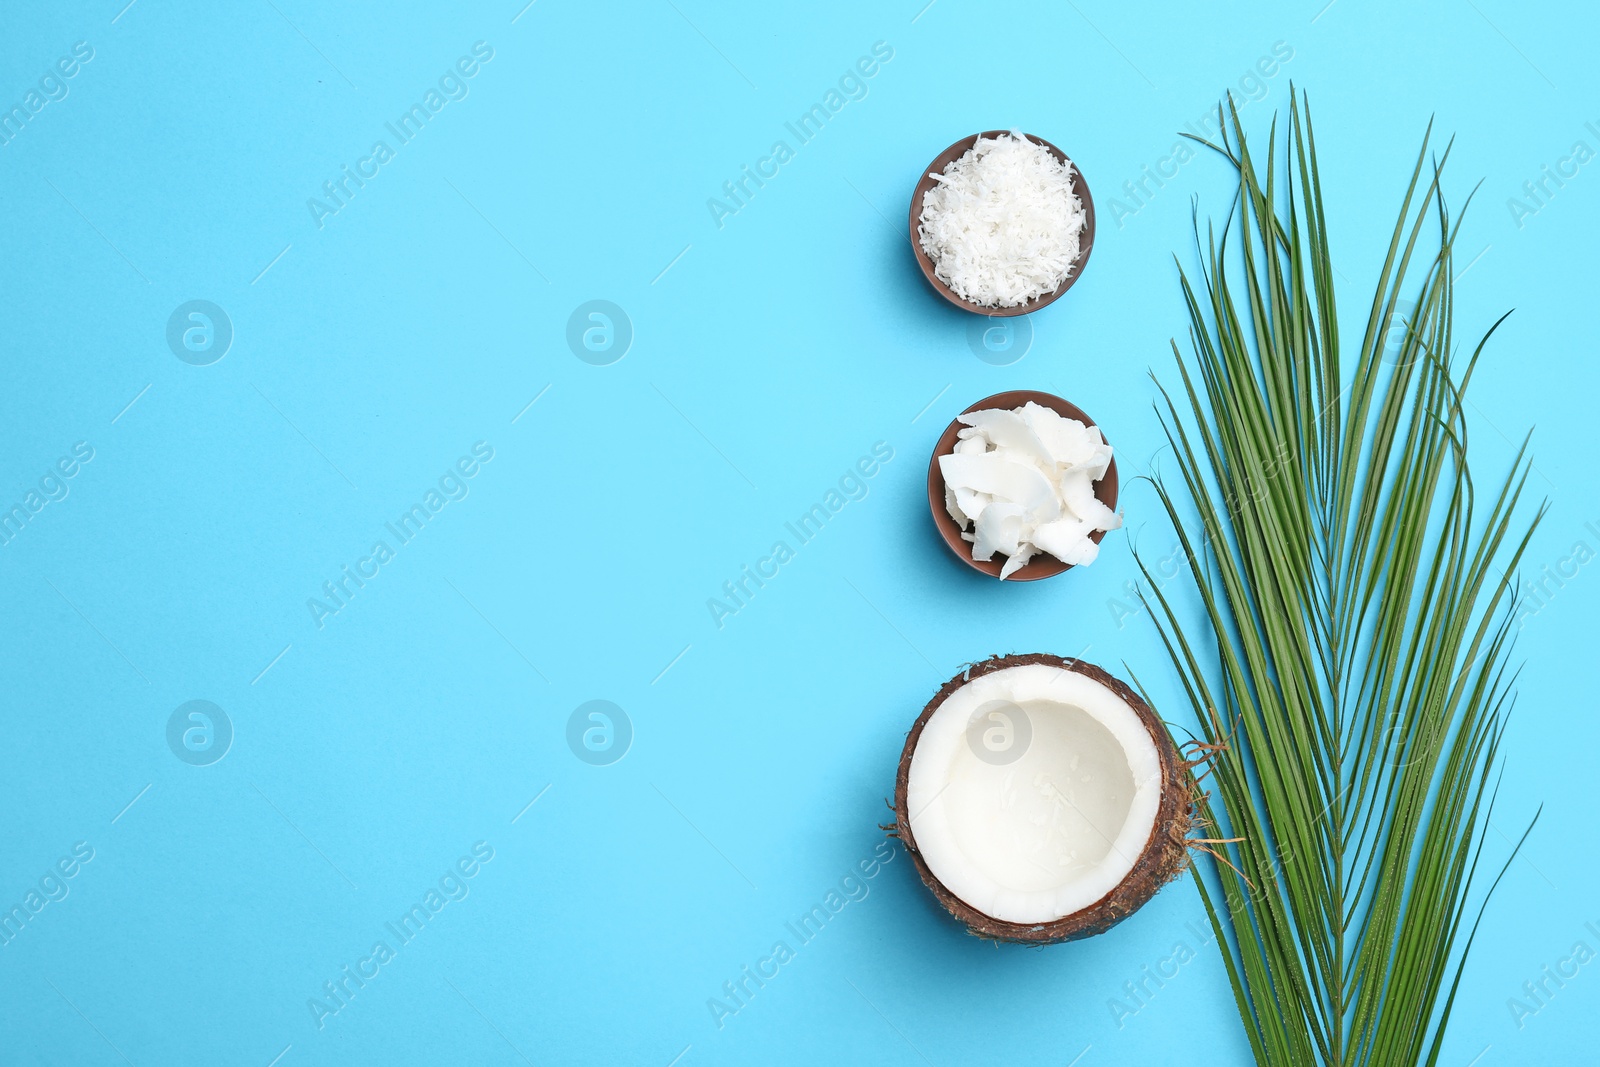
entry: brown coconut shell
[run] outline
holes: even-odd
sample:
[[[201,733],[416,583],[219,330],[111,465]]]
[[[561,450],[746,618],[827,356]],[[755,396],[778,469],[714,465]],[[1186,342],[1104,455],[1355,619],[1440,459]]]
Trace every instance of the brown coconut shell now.
[[[1163,885],[1177,877],[1188,866],[1188,835],[1191,825],[1191,789],[1187,767],[1158,716],[1129,686],[1092,663],[1048,654],[1000,655],[974,665],[947,681],[927,704],[907,735],[898,769],[894,805],[896,820],[892,832],[900,838],[922,879],[939,903],[974,935],[992,940],[1033,944],[1050,944],[1081,939],[1106,932],[1143,906]],[[1162,772],[1161,798],[1150,836],[1128,875],[1100,900],[1075,913],[1043,924],[1021,924],[990,917],[954,895],[932,872],[917,849],[907,805],[908,784],[912,758],[926,723],[949,696],[976,678],[1002,669],[1033,664],[1048,665],[1081,673],[1114,691],[1138,716],[1147,729],[1159,755]]]

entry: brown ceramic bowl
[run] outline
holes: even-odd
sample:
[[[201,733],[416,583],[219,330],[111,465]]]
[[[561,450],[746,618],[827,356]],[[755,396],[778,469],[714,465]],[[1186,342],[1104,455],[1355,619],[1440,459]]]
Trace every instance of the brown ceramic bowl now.
[[[960,529],[945,507],[945,482],[938,463],[939,457],[953,453],[962,423],[953,419],[936,444],[930,461],[927,481],[929,504],[935,526],[948,547],[965,564],[989,576],[998,578],[1006,558],[998,553],[989,561],[973,560],[971,553],[971,544],[962,538]],[[1088,426],[1098,425],[1086,413],[1066,400],[1048,393],[1029,390],[1014,390],[993,395],[969,406],[963,413],[996,408],[1012,410],[1031,401]],[[1006,580],[1015,582],[1041,580],[1069,570],[1071,566],[1041,551]],[[1094,484],[1096,498],[1114,511],[1117,506],[1119,485],[1116,462],[1114,456],[1103,478]],[[1095,531],[1090,538],[1098,545],[1103,539],[1104,531]]]
[[[918,235],[919,218],[926,193],[936,183],[930,174],[943,172],[948,165],[971,149],[980,137],[996,137],[1011,130],[992,130],[970,136],[953,144],[933,160],[924,171],[914,190],[909,215],[909,226],[911,245],[923,275],[936,292],[954,305],[966,311],[991,317],[1013,317],[1038,311],[1063,295],[1081,276],[1093,247],[1095,232],[1095,216],[1093,203],[1088,186],[1076,163],[1072,164],[1072,190],[1081,200],[1085,213],[1085,228],[1080,240],[1080,251],[1066,280],[1053,292],[1044,294],[1015,307],[1007,308],[988,307],[964,300],[936,276],[933,261],[922,249]],[[1063,151],[1044,139],[1031,134],[1024,134],[1027,138],[1042,145],[1060,160],[1071,162]]]

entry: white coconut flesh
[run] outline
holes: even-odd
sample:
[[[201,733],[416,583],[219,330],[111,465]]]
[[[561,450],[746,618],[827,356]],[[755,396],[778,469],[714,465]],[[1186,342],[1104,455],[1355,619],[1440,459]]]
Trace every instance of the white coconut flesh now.
[[[1162,772],[1158,750],[1139,715],[1110,688],[1078,672],[1043,663],[1006,668],[978,677],[949,695],[926,721],[910,764],[906,804],[915,845],[932,874],[955,896],[989,917],[1020,924],[1049,923],[1089,907],[1123,882],[1150,840],[1161,800]]]

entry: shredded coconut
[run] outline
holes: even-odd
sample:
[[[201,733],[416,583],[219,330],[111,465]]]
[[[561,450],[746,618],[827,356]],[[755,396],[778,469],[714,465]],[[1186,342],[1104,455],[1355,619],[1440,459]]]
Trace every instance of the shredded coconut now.
[[[973,148],[950,163],[943,173],[929,173],[935,183],[924,196],[918,227],[919,244],[934,263],[935,275],[964,300],[985,307],[1013,308],[1056,289],[1068,279],[1078,254],[1087,217],[1080,199],[1072,191],[1073,164],[1056,158],[1048,149],[1015,130],[997,137],[978,139]]]

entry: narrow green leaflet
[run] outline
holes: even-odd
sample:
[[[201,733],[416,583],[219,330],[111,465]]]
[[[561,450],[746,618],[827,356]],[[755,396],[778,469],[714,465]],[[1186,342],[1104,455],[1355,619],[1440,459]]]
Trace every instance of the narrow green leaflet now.
[[[1175,343],[1179,389],[1162,389],[1158,408],[1174,459],[1152,482],[1185,550],[1199,601],[1168,595],[1142,562],[1156,621],[1200,726],[1197,807],[1212,856],[1196,875],[1256,1062],[1284,1067],[1435,1064],[1460,976],[1489,892],[1477,873],[1497,779],[1497,753],[1513,696],[1511,580],[1541,514],[1518,520],[1528,469],[1524,445],[1503,481],[1481,493],[1468,472],[1464,395],[1488,334],[1463,354],[1453,334],[1452,249],[1458,225],[1439,184],[1449,147],[1433,158],[1425,136],[1359,337],[1342,334],[1313,129],[1304,97],[1292,103],[1281,152],[1276,121],[1260,168],[1230,99],[1221,143],[1208,143],[1236,168],[1238,197],[1220,231],[1196,223],[1200,276],[1179,272],[1190,319],[1189,356]]]

